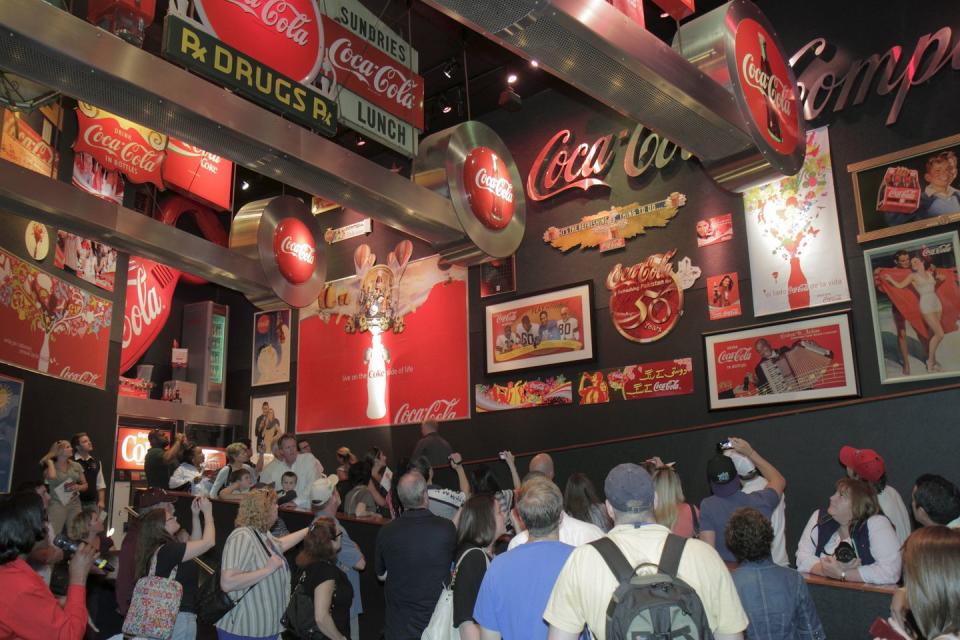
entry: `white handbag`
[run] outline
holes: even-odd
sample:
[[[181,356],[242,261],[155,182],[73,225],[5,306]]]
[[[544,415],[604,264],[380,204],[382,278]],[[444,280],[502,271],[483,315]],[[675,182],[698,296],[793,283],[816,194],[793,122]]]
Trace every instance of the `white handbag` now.
[[[456,563],[450,585],[444,586],[429,622],[421,636],[421,640],[460,640],[459,632],[454,625],[454,587],[459,566],[467,554],[474,550],[481,551],[484,556],[485,562],[489,563],[486,553],[481,549],[473,547],[462,554]]]

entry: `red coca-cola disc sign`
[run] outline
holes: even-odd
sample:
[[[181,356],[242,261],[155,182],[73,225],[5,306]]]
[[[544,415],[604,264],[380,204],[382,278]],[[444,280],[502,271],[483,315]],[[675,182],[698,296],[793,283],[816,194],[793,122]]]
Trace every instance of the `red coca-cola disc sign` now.
[[[794,152],[799,141],[798,116],[799,105],[795,88],[791,82],[787,65],[773,38],[767,30],[755,20],[747,18],[741,21],[737,27],[735,45],[739,79],[744,98],[754,122],[766,142],[778,153],[788,155]]]
[[[316,242],[314,236],[303,222],[293,217],[286,217],[279,222],[274,232],[274,255],[278,269],[287,281],[295,285],[302,284],[310,279],[314,272],[316,261]]]
[[[195,0],[195,5],[202,22],[209,27],[217,38],[272,68],[296,80],[308,84],[315,78],[321,66],[324,47],[323,28],[315,0]]]
[[[642,343],[652,342],[663,338],[674,328],[682,313],[683,301],[682,286],[673,270],[671,259],[675,251],[671,251],[664,254],[653,254],[640,263],[627,268],[618,263],[607,276],[607,288],[612,292],[609,305],[612,320],[618,332],[629,340]]]
[[[467,198],[474,216],[488,229],[499,230],[507,226],[514,216],[514,189],[506,163],[490,148],[481,146],[474,149],[468,154],[464,162],[463,177]]]

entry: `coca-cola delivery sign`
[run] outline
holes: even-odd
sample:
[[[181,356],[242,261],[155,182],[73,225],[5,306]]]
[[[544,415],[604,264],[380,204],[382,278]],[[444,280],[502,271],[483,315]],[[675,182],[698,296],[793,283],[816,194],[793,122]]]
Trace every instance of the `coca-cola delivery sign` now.
[[[368,278],[357,276],[331,282],[318,302],[300,311],[296,429],[298,433],[401,424],[417,424],[429,418],[443,421],[470,418],[466,269],[456,266],[440,270],[437,256],[407,263],[398,255],[387,256],[388,271],[374,266]],[[385,309],[395,321],[403,318],[403,330],[378,331],[371,328],[383,326]],[[359,317],[371,318],[366,330],[348,332],[345,327]],[[361,256],[360,268],[375,261],[372,254]]]
[[[471,209],[475,217],[488,229],[499,230],[507,226],[514,216],[514,189],[508,167],[491,148],[481,146],[471,150],[464,161],[463,174],[464,186]]]
[[[165,159],[162,166],[162,178],[167,185],[215,208],[228,211],[231,209],[231,192],[233,172],[233,163],[229,160],[203,150],[195,146],[171,137],[168,142]]]
[[[272,68],[300,82],[308,84],[316,77],[321,67],[324,44],[324,30],[315,0],[195,0],[194,5],[202,22],[207,25],[215,37]]]
[[[77,153],[84,152],[91,154],[100,164],[110,170],[118,170],[134,183],[152,183],[163,190],[161,170],[167,143],[167,136],[83,102],[78,102],[77,112],[79,129],[74,149]]]
[[[0,360],[14,366],[101,389],[105,387],[110,328],[112,319],[112,303],[51,275],[0,249],[0,326],[3,330],[0,340]]]
[[[739,83],[751,116],[762,137],[777,152],[786,155],[792,154],[797,148],[799,140],[799,106],[797,93],[785,60],[770,33],[757,21],[748,18],[741,21],[737,28],[735,44]]]
[[[328,17],[323,16],[323,27],[327,42],[326,57],[328,64],[324,66],[323,73],[336,83],[419,129],[424,129],[424,79],[389,56],[360,36],[349,31]]]

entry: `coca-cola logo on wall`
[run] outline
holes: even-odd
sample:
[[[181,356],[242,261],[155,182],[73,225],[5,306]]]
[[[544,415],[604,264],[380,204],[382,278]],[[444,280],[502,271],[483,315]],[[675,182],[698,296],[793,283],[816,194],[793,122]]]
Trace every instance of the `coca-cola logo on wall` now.
[[[131,255],[128,264],[128,275],[123,329],[120,373],[124,372],[131,368],[147,350],[161,330],[169,317],[172,297],[181,273],[177,270],[151,260]]]
[[[138,183],[150,182],[162,189],[161,167],[165,156],[167,136],[151,129],[142,126],[83,102],[79,102],[77,109],[79,131],[73,150],[90,154],[107,169],[120,171],[132,181]]]
[[[296,80],[308,84],[316,77],[321,67],[324,37],[321,18],[314,0],[195,0],[195,6],[202,22],[209,27],[217,38],[270,67]]]
[[[606,284],[611,293],[609,308],[615,328],[624,337],[631,341],[643,343],[656,341],[667,335],[676,325],[682,313],[683,303],[683,286],[674,271],[672,261],[675,250],[662,254],[653,254],[642,262],[629,267],[618,264],[608,273]]]
[[[475,217],[486,227],[495,230],[500,230],[507,226],[514,216],[514,188],[507,165],[491,148],[481,146],[472,150],[465,159],[463,170],[463,179],[468,201]]]
[[[279,222],[274,232],[274,254],[278,269],[285,279],[292,284],[302,284],[310,279],[314,272],[316,263],[316,241],[306,224],[294,217],[287,217]]]
[[[766,142],[780,154],[792,154],[799,143],[798,118],[799,103],[796,88],[790,83],[790,74],[785,59],[770,33],[757,21],[748,18],[741,21],[737,28],[735,44],[739,81],[751,118]]]

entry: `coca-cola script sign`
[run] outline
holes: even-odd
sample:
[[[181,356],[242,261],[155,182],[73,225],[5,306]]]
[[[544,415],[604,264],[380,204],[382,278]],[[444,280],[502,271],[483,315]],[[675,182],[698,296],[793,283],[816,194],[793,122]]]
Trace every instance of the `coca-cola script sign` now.
[[[775,325],[768,325],[705,337],[705,350],[710,403],[711,409],[747,406],[846,396],[858,394],[848,316],[844,314],[834,314]]]
[[[233,162],[198,147],[170,137],[166,151],[166,158],[162,166],[163,181],[169,186],[215,208],[227,211],[231,210],[231,192],[233,172]]]
[[[165,324],[170,314],[172,297],[181,273],[177,270],[151,260],[131,255],[129,260],[120,370],[121,374],[131,368],[151,345]]]
[[[376,278],[368,278],[365,299],[391,309],[405,320],[403,331],[345,333],[344,326],[358,311],[364,280],[357,275],[328,283],[329,298],[300,310],[296,429],[299,433],[402,424],[418,424],[430,418],[442,421],[469,418],[470,414],[466,269],[457,266],[442,271],[436,256],[408,263],[396,287],[377,289]],[[385,408],[382,418],[368,418],[371,402]],[[437,354],[444,354],[438,365]]]
[[[578,389],[580,405],[607,403],[613,401],[632,400],[690,394],[694,392],[694,384],[692,358],[687,357],[672,360],[630,365],[620,368],[582,373]]]
[[[323,16],[323,27],[327,45],[326,56],[328,64],[324,65],[324,74],[329,76],[334,82],[421,130],[424,130],[424,82],[423,78],[389,56],[360,36],[349,31],[328,17]]]
[[[56,155],[53,148],[43,140],[42,136],[33,129],[24,119],[5,109],[3,113],[2,134],[0,134],[0,157],[47,176],[52,176]]]
[[[79,129],[74,149],[77,153],[85,152],[90,154],[107,169],[120,171],[134,183],[154,183],[160,190],[164,188],[161,172],[167,141],[166,135],[134,123],[84,102],[78,102],[77,112]]]
[[[201,20],[218,39],[274,69],[300,82],[308,84],[316,77],[321,68],[324,45],[324,30],[315,0],[195,0],[194,5]]]
[[[0,326],[4,327],[0,342],[0,361],[21,368],[101,389],[105,388],[110,329],[112,318],[112,303],[47,273],[0,249]]]
[[[507,226],[514,216],[514,189],[508,167],[491,148],[481,146],[474,149],[468,154],[464,162],[463,173],[464,186],[471,209],[475,217],[488,229],[499,230]]]
[[[307,225],[295,218],[289,217],[279,221],[274,232],[273,252],[277,267],[283,277],[292,284],[302,284],[310,279],[315,270],[316,260],[316,241]]]
[[[683,311],[683,285],[674,270],[672,261],[675,249],[663,254],[653,254],[640,263],[627,267],[618,263],[607,276],[606,286],[611,292],[609,309],[615,327],[621,335],[631,341],[643,343],[656,341],[666,336],[676,325]]]

